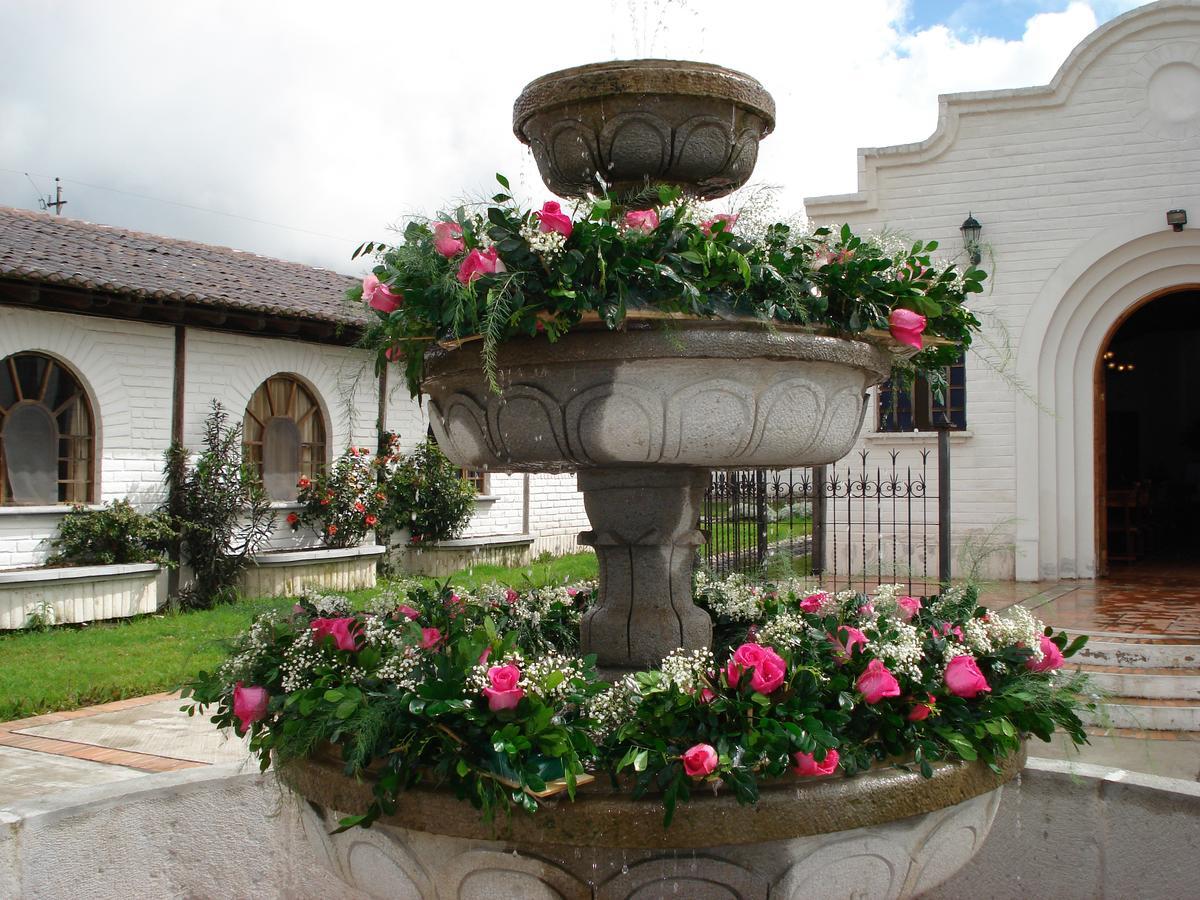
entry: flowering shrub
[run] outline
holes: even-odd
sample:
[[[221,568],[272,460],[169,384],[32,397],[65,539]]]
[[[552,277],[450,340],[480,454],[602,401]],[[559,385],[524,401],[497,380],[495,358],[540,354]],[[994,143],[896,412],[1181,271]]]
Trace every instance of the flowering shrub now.
[[[294,531],[305,525],[320,536],[324,546],[334,548],[353,547],[361,544],[367,533],[379,525],[388,507],[388,492],[378,481],[368,448],[350,447],[330,468],[313,479],[302,477],[298,483],[298,500],[302,510],[288,514],[286,521]]]
[[[256,621],[221,668],[187,688],[196,709],[216,705],[216,724],[247,731],[263,765],[312,755],[324,742],[338,745],[350,775],[376,763],[375,803],[342,825],[367,824],[393,807],[404,788],[420,782],[444,783],[487,812],[510,802],[533,811],[539,795],[559,789],[572,793],[587,771],[610,774],[638,795],[661,792],[668,825],[677,806],[700,784],[722,785],[743,802],[754,802],[764,780],[854,773],[900,760],[930,777],[934,760],[981,760],[994,768],[1030,734],[1047,741],[1057,726],[1079,744],[1087,740],[1077,711],[1083,704],[1084,675],[1062,673],[1061,666],[1087,640],[1053,633],[1019,605],[996,615],[977,605],[975,589],[954,588],[930,598],[907,597],[897,585],[879,587],[870,597],[850,590],[833,594],[794,583],[758,586],[737,577],[721,583],[708,577],[702,589],[746,621],[735,647],[672,652],[656,670],[632,674],[611,685],[597,679],[591,660],[577,657],[576,628],[595,588],[543,588],[522,592],[494,585],[474,594],[444,586],[439,592],[412,584],[396,585],[359,612],[340,597],[308,594],[288,617],[269,615]]]
[[[897,248],[854,235],[848,227],[796,233],[785,224],[772,224],[754,234],[741,234],[735,215],[707,216],[673,188],[660,188],[655,208],[625,211],[610,197],[578,203],[569,215],[553,200],[538,210],[523,210],[511,199],[506,178],[496,176],[503,188],[481,212],[458,211],[435,222],[411,221],[403,230],[403,242],[394,247],[370,241],[354,253],[375,253],[379,261],[361,287],[353,287],[347,296],[372,308],[375,320],[364,340],[379,353],[379,366],[403,357],[410,391],[417,395],[423,371],[423,356],[432,341],[453,341],[482,336],[485,368],[494,385],[496,344],[514,337],[544,335],[552,342],[592,313],[610,329],[620,328],[629,311],[642,309],[707,317],[735,315],[800,325],[847,336],[888,329],[898,342],[922,349],[922,333],[945,338],[955,346],[927,347],[912,360],[917,369],[934,373],[958,357],[980,323],[962,303],[968,293],[980,292],[985,273],[971,266],[965,272],[931,259],[937,243],[920,241]]]
[[[460,535],[468,523],[474,509],[475,490],[471,483],[463,479],[461,470],[448,460],[431,439],[418,445],[410,454],[401,455],[395,450],[386,469],[384,484],[389,501],[384,513],[384,525],[389,531],[409,529],[411,543],[417,545],[434,541],[452,539]]]

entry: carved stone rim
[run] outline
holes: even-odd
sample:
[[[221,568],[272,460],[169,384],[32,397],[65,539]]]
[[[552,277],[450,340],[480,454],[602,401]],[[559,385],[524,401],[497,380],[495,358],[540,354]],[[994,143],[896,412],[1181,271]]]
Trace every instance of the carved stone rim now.
[[[758,80],[745,73],[709,63],[660,59],[634,60],[619,60],[581,65],[546,74],[528,83],[513,105],[513,131],[522,143],[528,143],[523,124],[538,113],[564,104],[626,94],[701,96],[733,102],[761,116],[764,121],[763,138],[773,130],[775,122],[775,102]]]
[[[497,369],[561,363],[604,362],[616,363],[660,359],[713,359],[736,360],[766,359],[851,365],[871,372],[882,381],[892,369],[893,353],[869,341],[813,334],[811,328],[741,321],[729,322],[716,319],[671,320],[669,325],[647,322],[628,323],[625,330],[615,331],[599,324],[577,326],[553,343],[541,337],[518,338],[501,343],[497,349]],[[475,343],[452,349],[435,347],[426,352],[426,381],[482,369],[482,348]]]
[[[633,799],[628,793],[617,793],[601,780],[579,790],[573,803],[564,796],[556,803],[547,803],[535,814],[500,814],[490,823],[483,821],[478,811],[446,790],[416,787],[401,794],[395,814],[379,819],[381,824],[467,839],[509,842],[526,845],[658,849],[687,849],[756,843],[831,833],[880,824],[936,811],[995,790],[1012,779],[1025,767],[1026,751],[1022,749],[1001,761],[999,774],[980,763],[935,763],[933,778],[895,768],[879,769],[854,777],[785,780],[762,786],[756,806],[741,806],[728,788],[713,796],[704,785],[693,788],[691,801],[678,807],[670,829],[662,826],[663,808],[658,798]],[[337,812],[364,810],[372,798],[372,782],[369,774],[358,780],[344,775],[341,762],[308,758],[288,762],[278,769],[281,779],[309,801]]]

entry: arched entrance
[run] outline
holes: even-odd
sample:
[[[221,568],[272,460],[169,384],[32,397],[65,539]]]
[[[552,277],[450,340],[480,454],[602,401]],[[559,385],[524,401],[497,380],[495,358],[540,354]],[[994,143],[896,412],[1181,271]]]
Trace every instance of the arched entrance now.
[[[1200,527],[1200,289],[1186,288],[1151,296],[1128,311],[1110,329],[1096,363],[1096,513],[1099,574],[1120,577],[1200,573],[1194,550]]]

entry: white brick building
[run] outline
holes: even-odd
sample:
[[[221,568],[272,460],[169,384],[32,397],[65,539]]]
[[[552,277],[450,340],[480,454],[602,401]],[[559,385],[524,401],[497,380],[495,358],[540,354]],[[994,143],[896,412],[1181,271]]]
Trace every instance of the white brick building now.
[[[305,428],[319,439],[318,452],[327,462],[351,444],[376,447],[378,427],[398,432],[407,448],[424,438],[428,427],[424,413],[395,375],[379,383],[371,355],[352,346],[362,318],[341,300],[350,279],[333,273],[229,250],[135,233],[37,213],[0,208],[0,530],[0,571],[41,564],[68,502],[99,504],[126,497],[147,510],[161,501],[163,455],[174,436],[193,450],[201,444],[203,423],[213,399],[219,400],[234,421],[240,421],[267,379],[283,378],[316,406]],[[478,542],[530,534],[533,552],[570,550],[586,519],[571,477],[496,476],[491,476],[467,535]],[[313,543],[312,535],[293,535],[281,516],[274,548]],[[37,453],[57,443],[42,465]],[[17,438],[17,431],[33,428],[34,437]]]
[[[967,359],[966,431],[955,435],[953,503],[954,542],[994,530],[1011,549],[990,559],[989,575],[1022,579],[1093,577],[1125,549],[1169,544],[1170,532],[1191,521],[1200,480],[1195,437],[1200,435],[1200,410],[1190,398],[1200,392],[1194,353],[1200,346],[1192,326],[1200,312],[1200,232],[1190,226],[1176,232],[1167,222],[1168,210],[1186,210],[1200,223],[1200,3],[1171,0],[1138,9],[1104,25],[1078,45],[1048,86],[942,96],[935,134],[917,144],[860,150],[858,193],[808,199],[807,213],[816,223],[849,222],[854,228],[889,229],[940,241],[943,250],[962,247],[959,226],[970,212],[982,225],[983,265],[991,274],[987,293],[971,302],[984,320],[985,338]],[[1150,368],[1170,355],[1176,376],[1151,378]],[[934,446],[932,434],[902,436],[911,448]],[[898,436],[865,434],[863,446],[895,443]],[[1137,356],[1137,371],[1114,368]]]

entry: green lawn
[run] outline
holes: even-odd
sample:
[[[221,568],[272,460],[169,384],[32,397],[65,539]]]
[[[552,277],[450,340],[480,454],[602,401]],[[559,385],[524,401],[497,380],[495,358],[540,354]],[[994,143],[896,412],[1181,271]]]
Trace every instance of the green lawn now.
[[[162,614],[80,627],[66,626],[43,632],[22,632],[0,635],[0,722],[175,689],[202,669],[212,669],[224,656],[223,642],[244,629],[256,615],[269,609],[288,609],[293,600],[281,598],[269,600],[248,600],[207,611]],[[593,553],[579,553],[514,569],[478,565],[453,577],[453,583],[471,588],[493,580],[518,586],[568,583],[597,577],[596,559]],[[375,590],[357,591],[351,597],[360,603],[374,594]]]

